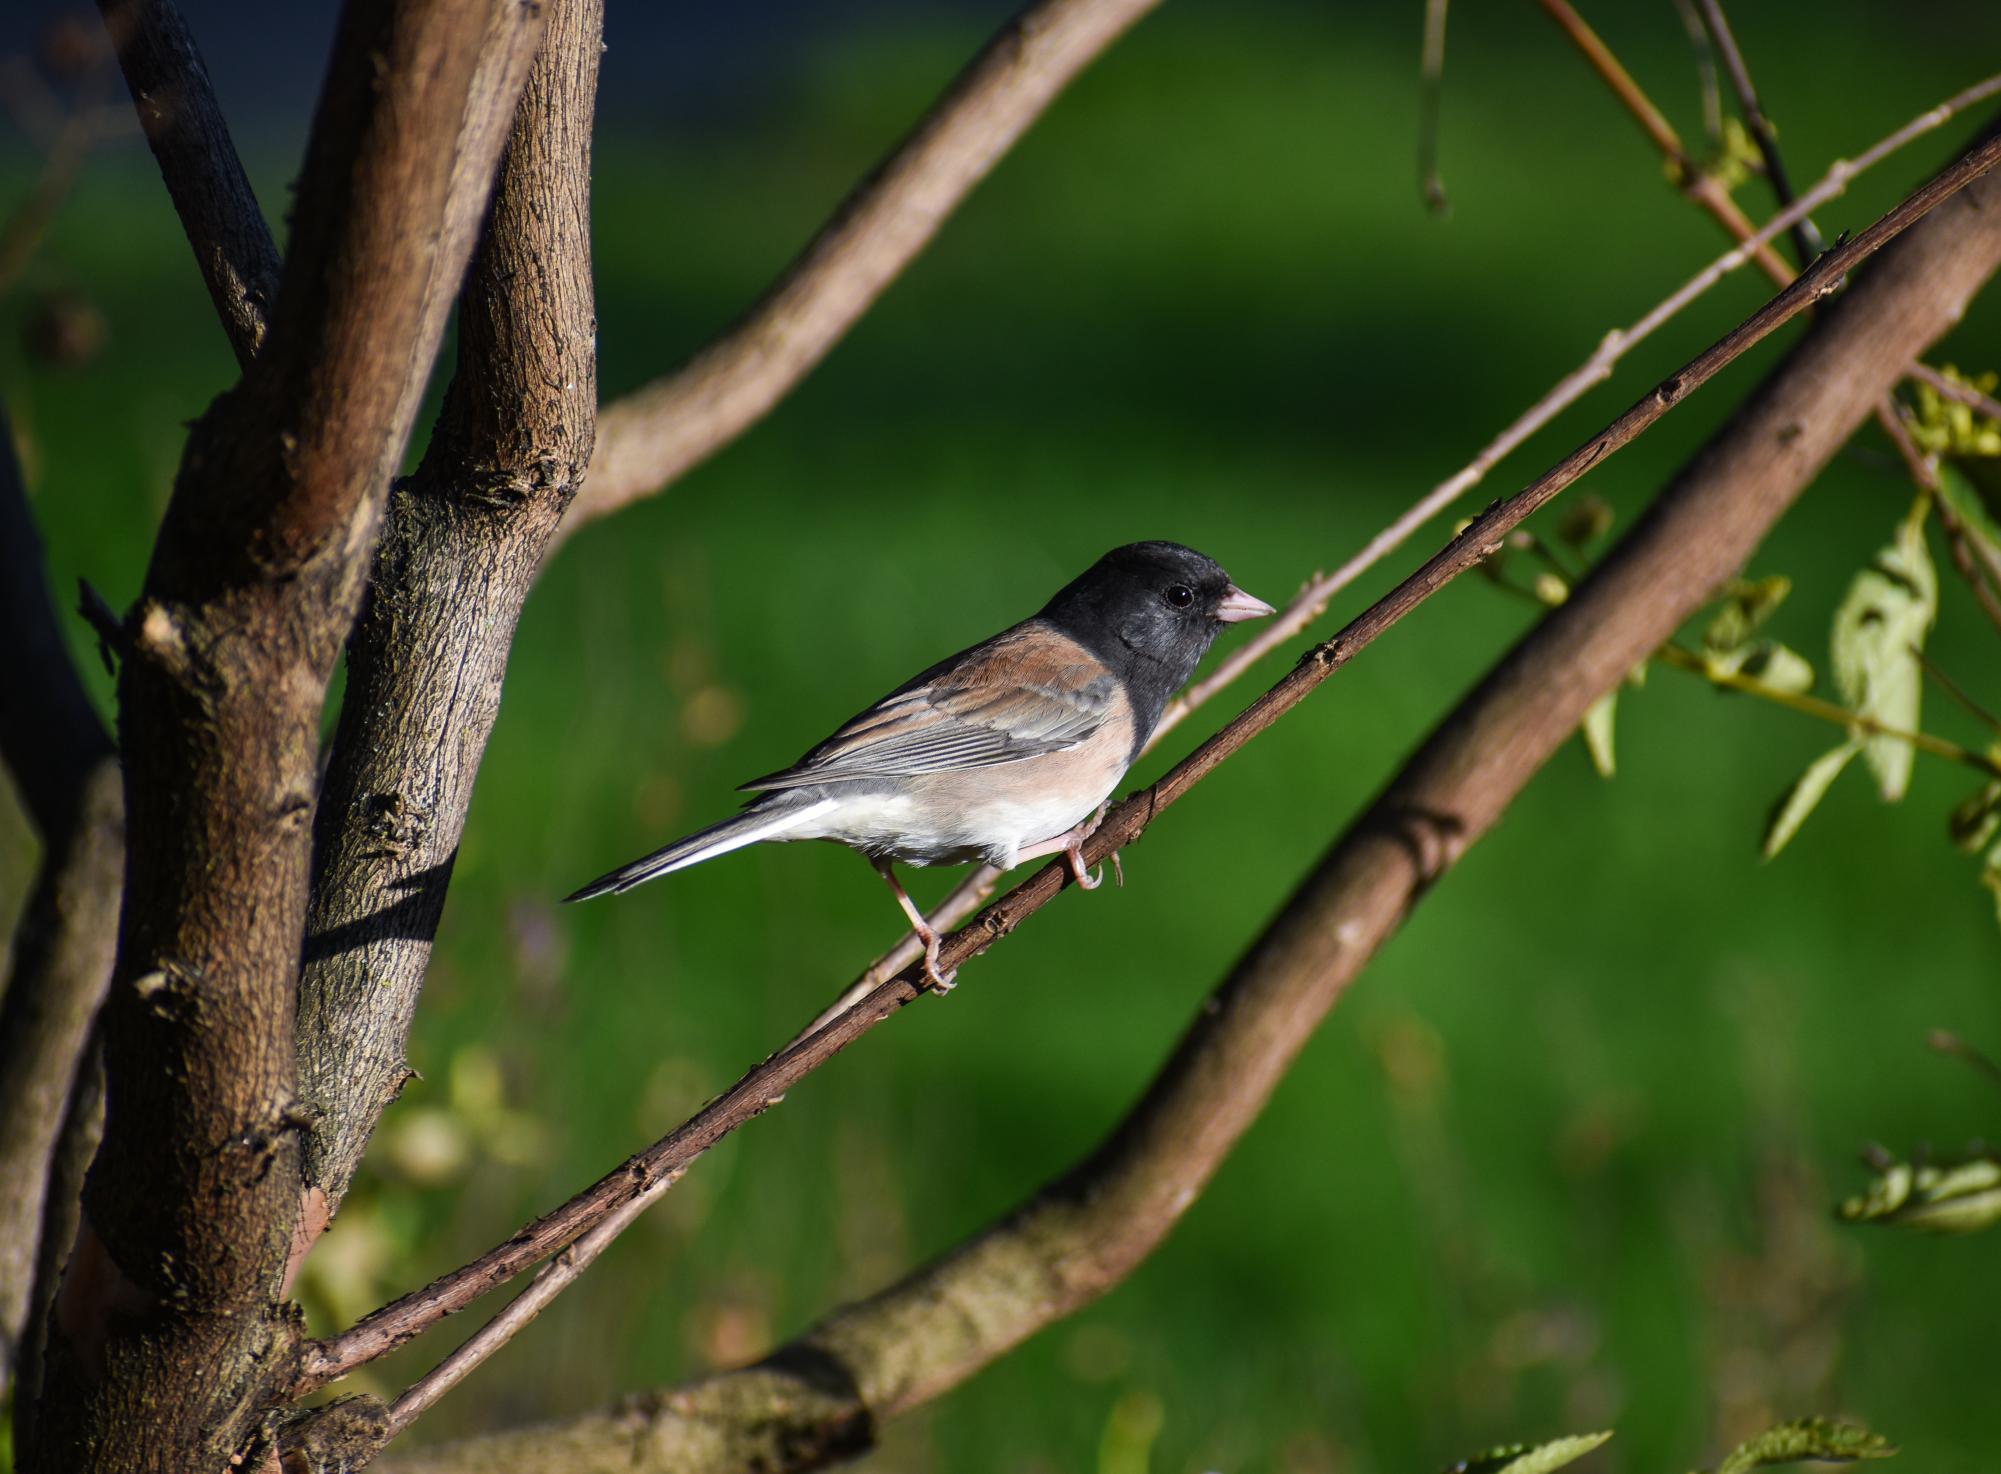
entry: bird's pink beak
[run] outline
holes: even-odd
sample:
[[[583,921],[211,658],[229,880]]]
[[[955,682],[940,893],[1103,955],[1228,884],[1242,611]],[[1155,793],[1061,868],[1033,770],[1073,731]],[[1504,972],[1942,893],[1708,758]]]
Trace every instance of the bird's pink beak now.
[[[1229,585],[1215,611],[1214,618],[1220,623],[1232,623],[1269,616],[1276,612],[1273,606],[1233,585]]]

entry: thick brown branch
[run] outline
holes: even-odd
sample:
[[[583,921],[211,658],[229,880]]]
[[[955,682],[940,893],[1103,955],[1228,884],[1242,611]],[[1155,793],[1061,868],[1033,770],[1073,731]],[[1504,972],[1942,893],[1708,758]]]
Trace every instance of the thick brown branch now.
[[[1434,557],[1328,642],[1309,651],[1293,671],[1155,784],[1112,809],[1084,849],[1091,865],[1136,840],[1155,817],[1425,599],[1493,551],[1502,536],[1608,455],[1625,445],[1722,368],[1788,320],[1836,290],[1846,273],[1941,202],[1984,175],[2001,159],[2001,137],[1985,141],[1855,238],[1831,251],[1756,314],[1660,384],[1618,419],[1516,495],[1491,507]],[[654,1197],[716,1141],[769,1108],[806,1074],[921,993],[921,974],[913,966],[752,1071],[681,1127],[569,1202],[538,1220],[480,1259],[387,1307],[307,1354],[304,1385],[317,1386],[382,1355],[541,1259],[574,1242],[598,1220],[636,1197]],[[983,952],[1051,900],[1066,883],[1068,867],[1056,862],[1023,882],[945,940],[940,961],[948,970]]]
[[[346,699],[320,804],[299,1024],[301,1091],[316,1121],[307,1139],[306,1180],[336,1210],[380,1113],[406,1080],[405,1044],[484,747],[495,718],[514,628],[547,543],[582,477],[592,446],[596,392],[589,225],[590,143],[601,28],[597,0],[559,0],[550,6],[545,43],[528,80],[492,202],[492,215],[461,300],[457,371],[422,466],[393,495],[366,608],[349,645]]]
[[[1025,9],[988,43],[899,147],[853,190],[796,260],[742,320],[678,370],[604,407],[588,482],[565,524],[566,530],[661,489],[757,421],[817,364],[928,242],[946,218],[1073,78],[1159,0],[1041,0]]]
[[[98,0],[142,125],[225,331],[240,362],[247,364],[260,347],[278,291],[280,257],[235,149],[196,44],[173,0]]]
[[[936,1396],[1128,1275],[1171,1229],[1251,1122],[1308,1037],[1362,967],[1571,732],[1590,702],[1661,641],[1743,560],[1917,352],[1952,323],[2001,258],[2001,189],[1983,181],[1978,197],[1954,202],[1888,253],[1679,476],[1617,550],[1454,711],[1318,866],[1208,1001],[1149,1091],[1100,1149],[998,1223],[885,1292],[839,1310],[759,1364],[552,1426],[480,1437],[395,1461],[396,1474],[491,1474],[524,1467],[569,1474],[612,1458],[632,1474],[807,1470],[866,1449],[878,1423]]]
[[[47,1171],[88,1029],[109,981],[122,866],[122,798],[109,736],[90,705],[55,620],[37,536],[4,412],[0,414],[0,631],[0,754],[43,841],[44,857],[15,935],[0,1004],[0,1181],[8,1185],[0,1195],[0,1385],[7,1383],[16,1365],[38,1257]]]
[[[104,1030],[107,1098],[104,1138],[86,1190],[85,1222],[48,1361],[30,1470],[220,1469],[242,1454],[273,1394],[288,1382],[297,1322],[276,1303],[301,1196],[292,1021],[317,773],[318,724],[334,659],[353,619],[389,477],[399,461],[471,239],[446,228],[454,172],[489,175],[494,162],[455,157],[483,44],[497,16],[533,41],[540,15],[506,0],[350,0],[342,17],[300,181],[289,256],[267,335],[241,381],[194,425],[136,610],[119,687],[127,814],[127,894]]]

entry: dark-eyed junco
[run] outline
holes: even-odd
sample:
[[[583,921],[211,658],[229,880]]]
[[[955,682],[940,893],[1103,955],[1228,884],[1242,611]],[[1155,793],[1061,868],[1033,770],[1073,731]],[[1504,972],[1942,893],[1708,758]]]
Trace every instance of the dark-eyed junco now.
[[[755,842],[825,839],[848,845],[874,862],[925,945],[925,976],[941,990],[952,982],[938,971],[938,938],[893,874],[892,861],[921,866],[985,861],[1001,869],[1061,850],[1080,886],[1093,888],[1080,851],[1108,798],[1151,735],[1172,695],[1186,682],[1224,624],[1272,614],[1273,607],[1235,587],[1214,560],[1181,545],[1154,540],[1116,548],[1056,594],[1037,615],[933,666],[857,715],[791,767],[740,786],[757,794],[740,813],[613,871],[565,898],[573,902],[620,891]]]

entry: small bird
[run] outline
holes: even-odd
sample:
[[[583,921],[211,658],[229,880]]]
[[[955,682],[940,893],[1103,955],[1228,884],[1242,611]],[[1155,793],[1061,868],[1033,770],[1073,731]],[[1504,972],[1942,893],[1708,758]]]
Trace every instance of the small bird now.
[[[566,898],[573,902],[617,892],[757,842],[823,839],[845,844],[869,858],[892,890],[925,950],[925,977],[942,992],[954,976],[938,971],[939,937],[896,879],[891,862],[922,866],[984,861],[1003,871],[1031,858],[1062,852],[1079,887],[1095,889],[1080,852],[1114,790],[1224,624],[1270,615],[1273,607],[1239,589],[1212,559],[1176,543],[1149,540],[1114,549],[1055,595],[1036,615],[927,669],[850,720],[790,767],[739,786],[757,795],[736,815],[612,871]]]

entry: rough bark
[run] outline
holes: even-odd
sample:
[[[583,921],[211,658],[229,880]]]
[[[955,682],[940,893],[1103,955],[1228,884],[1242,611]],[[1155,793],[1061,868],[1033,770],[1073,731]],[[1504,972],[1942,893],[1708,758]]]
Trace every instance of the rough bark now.
[[[595,323],[589,252],[590,136],[600,44],[600,5],[563,0],[550,6],[545,44],[528,80],[493,198],[491,217],[461,300],[457,371],[422,465],[393,495],[366,608],[348,647],[346,696],[320,808],[298,1027],[302,1095],[314,1117],[307,1141],[306,1179],[336,1209],[381,1112],[406,1080],[405,1046],[481,758],[497,713],[513,631],[544,551],[589,462],[595,421]]]
[[[565,1423],[476,1438],[395,1460],[397,1474],[455,1474],[533,1468],[559,1473],[615,1468],[630,1474],[813,1469],[867,1445],[873,1424],[936,1397],[1045,1325],[1101,1294],[1141,1262],[1193,1201],[1347,984],[1575,728],[1587,706],[1665,638],[1734,571],[1918,353],[1952,325],[2001,260],[2001,187],[1990,175],[1897,240],[1682,471],[1609,557],[1454,709],[1310,874],[1203,1007],[1147,1094],[1098,1150],[998,1223],[880,1295],[841,1309],[755,1367],[641,1397]]]
[[[299,187],[290,252],[266,337],[241,380],[194,424],[128,635],[119,689],[127,819],[127,892],[104,1028],[107,1101],[103,1141],[85,1189],[85,1219],[51,1341],[29,1470],[220,1469],[247,1450],[264,1409],[287,1382],[298,1326],[278,1296],[300,1198],[293,1014],[316,778],[318,724],[333,663],[353,618],[389,477],[400,458],[470,240],[444,229],[454,167],[490,170],[455,158],[483,40],[498,14],[532,30],[539,18],[501,0],[351,0],[343,14]]]

